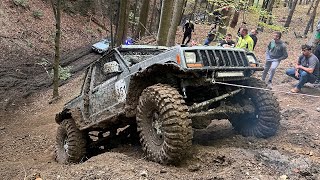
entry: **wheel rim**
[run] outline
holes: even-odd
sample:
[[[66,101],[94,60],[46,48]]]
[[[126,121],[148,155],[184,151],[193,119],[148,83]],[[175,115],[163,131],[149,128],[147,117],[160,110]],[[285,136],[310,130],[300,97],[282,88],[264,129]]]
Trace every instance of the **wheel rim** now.
[[[159,116],[159,112],[155,110],[150,113],[151,124],[151,128],[152,140],[155,145],[160,146],[163,142],[164,141],[163,136],[163,131],[162,124],[161,120]]]

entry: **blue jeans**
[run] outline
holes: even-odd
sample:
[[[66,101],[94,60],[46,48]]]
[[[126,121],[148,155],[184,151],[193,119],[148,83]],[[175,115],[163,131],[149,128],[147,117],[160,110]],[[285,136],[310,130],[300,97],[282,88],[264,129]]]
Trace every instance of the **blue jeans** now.
[[[295,68],[291,68],[286,71],[286,73],[287,75],[292,77],[300,81],[298,83],[296,86],[296,88],[301,89],[305,83],[310,82],[310,83],[314,83],[317,78],[315,75],[308,73],[300,69],[299,70],[299,77],[296,77],[295,74]]]

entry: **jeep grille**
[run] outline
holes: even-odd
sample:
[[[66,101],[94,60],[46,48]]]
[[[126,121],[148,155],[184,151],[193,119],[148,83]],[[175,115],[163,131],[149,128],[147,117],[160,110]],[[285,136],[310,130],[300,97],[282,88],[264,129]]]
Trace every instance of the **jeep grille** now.
[[[240,51],[226,50],[216,49],[218,50],[197,50],[197,55],[204,66],[216,66],[235,67],[244,67],[249,66],[245,52]]]

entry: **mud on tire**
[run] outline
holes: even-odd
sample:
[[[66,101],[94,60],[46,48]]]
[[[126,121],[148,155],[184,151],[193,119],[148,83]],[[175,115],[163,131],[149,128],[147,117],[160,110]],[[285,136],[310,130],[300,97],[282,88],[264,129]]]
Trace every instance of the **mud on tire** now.
[[[238,96],[236,100],[244,103],[244,99],[250,101],[255,108],[255,113],[249,114],[244,114],[239,116],[229,117],[229,119],[233,126],[235,130],[244,136],[253,136],[261,138],[267,138],[275,135],[278,129],[280,120],[279,105],[277,101],[273,95],[270,91],[259,90],[255,89],[246,89],[244,95]],[[265,88],[265,83],[255,78],[252,78],[246,81],[245,80],[245,85],[256,87]]]
[[[188,116],[188,109],[182,97],[176,89],[168,85],[156,84],[145,89],[140,96],[137,111],[137,125],[141,143],[148,159],[157,162],[164,164],[168,164],[177,163],[183,159],[186,154],[188,149],[192,144],[192,138],[193,134],[191,125],[191,121]]]
[[[63,164],[78,163],[83,159],[86,153],[86,141],[84,133],[79,130],[76,126],[73,119],[67,119],[63,120],[57,130],[56,143],[56,147],[55,151],[56,155],[56,161]]]

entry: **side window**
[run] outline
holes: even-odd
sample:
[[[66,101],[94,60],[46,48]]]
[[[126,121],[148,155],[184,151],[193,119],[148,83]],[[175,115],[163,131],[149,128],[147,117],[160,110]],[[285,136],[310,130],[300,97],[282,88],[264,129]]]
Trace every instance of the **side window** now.
[[[107,57],[103,57],[105,58],[99,60],[99,61],[95,63],[94,72],[94,87],[95,87],[101,84],[107,80],[111,78],[116,76],[121,71],[119,66],[119,72],[106,73],[104,69],[105,68],[105,64],[109,62],[116,61],[116,59],[113,54],[112,56]]]

